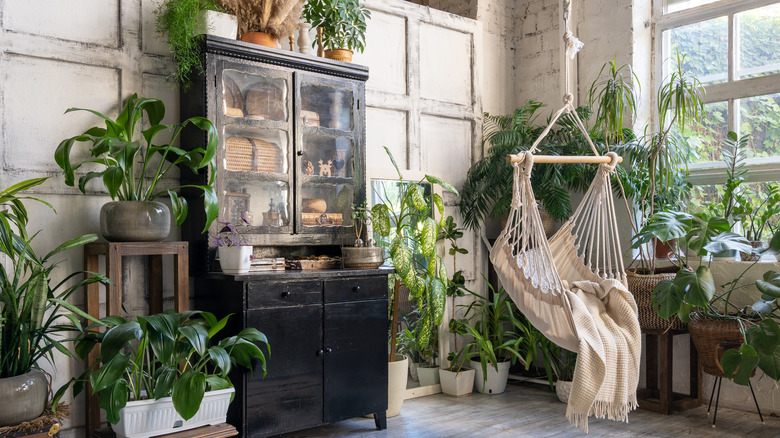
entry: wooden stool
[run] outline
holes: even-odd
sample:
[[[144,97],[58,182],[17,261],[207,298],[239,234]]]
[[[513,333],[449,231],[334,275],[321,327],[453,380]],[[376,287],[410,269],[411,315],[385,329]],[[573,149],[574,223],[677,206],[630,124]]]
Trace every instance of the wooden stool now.
[[[701,368],[698,363],[698,356],[692,340],[689,345],[690,357],[690,394],[673,393],[673,376],[674,372],[673,359],[673,336],[688,333],[687,331],[679,331],[647,330],[642,332],[646,335],[645,363],[646,367],[646,388],[637,391],[639,408],[669,415],[674,410],[685,410],[697,407],[702,404],[702,381]]]
[[[99,265],[99,256],[105,256],[107,276],[114,284],[106,286],[106,309],[105,316],[122,316],[122,266],[124,256],[149,256],[149,306],[150,314],[162,313],[163,294],[162,255],[173,255],[175,273],[174,278],[174,307],[176,311],[189,310],[189,266],[187,242],[115,242],[97,241],[84,246],[84,270],[98,273]],[[88,387],[86,418],[87,437],[100,426],[100,412],[97,395],[91,394],[91,388]],[[85,310],[91,316],[100,319],[99,284],[95,283],[85,286]],[[87,367],[91,366],[97,359],[99,351],[96,347],[88,356],[86,360]]]
[[[226,423],[221,423],[223,424],[215,425],[205,426],[194,429],[162,435],[157,435],[157,437],[176,438],[220,438],[236,436],[238,433],[235,427]],[[96,431],[91,434],[91,438],[115,438],[116,436],[114,432],[110,429],[102,429]]]

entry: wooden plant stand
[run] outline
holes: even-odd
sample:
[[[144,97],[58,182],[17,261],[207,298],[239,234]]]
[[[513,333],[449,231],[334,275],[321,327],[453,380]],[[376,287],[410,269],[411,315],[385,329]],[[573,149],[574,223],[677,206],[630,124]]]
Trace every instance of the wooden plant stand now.
[[[675,411],[686,410],[701,406],[702,402],[702,375],[695,346],[690,341],[690,394],[682,394],[673,392],[673,377],[674,373],[673,358],[673,336],[688,333],[687,331],[681,331],[645,330],[646,338],[645,358],[646,370],[646,388],[637,391],[639,408],[668,415]]]
[[[174,307],[176,311],[189,310],[189,262],[187,242],[117,242],[97,241],[84,246],[84,267],[86,271],[98,272],[100,255],[105,257],[107,276],[114,284],[106,286],[106,303],[105,316],[122,316],[122,274],[123,260],[125,256],[149,256],[149,305],[150,315],[162,312],[163,294],[162,255],[173,255],[174,267]],[[87,437],[100,427],[100,410],[97,396],[91,393],[91,389],[88,384],[86,418]],[[100,319],[99,282],[85,286],[85,310],[91,316]],[[86,360],[86,367],[91,366],[97,359],[100,350],[95,347]]]

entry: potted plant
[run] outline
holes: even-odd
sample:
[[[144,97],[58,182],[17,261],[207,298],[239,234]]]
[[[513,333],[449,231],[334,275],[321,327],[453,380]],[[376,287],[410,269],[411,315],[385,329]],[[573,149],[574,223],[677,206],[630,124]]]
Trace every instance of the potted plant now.
[[[470,292],[476,300],[465,307],[464,318],[450,320],[450,332],[463,336],[471,336],[471,340],[465,343],[463,347],[451,356],[451,361],[457,364],[468,358],[470,367],[476,370],[474,382],[477,390],[482,393],[499,394],[505,391],[510,365],[516,361],[526,365],[525,360],[520,351],[522,339],[514,330],[518,323],[511,299],[504,289],[500,287],[496,290],[489,284],[489,298]]]
[[[749,253],[740,252],[742,261],[755,261],[760,259],[760,250],[765,247],[767,243],[764,239],[765,233],[772,230],[776,226],[780,212],[780,184],[762,184],[754,189],[748,189],[736,195],[737,210],[741,210],[742,222],[742,228],[746,238],[754,249]]]
[[[161,188],[157,186],[175,166],[196,173],[213,164],[218,140],[217,130],[207,118],[193,117],[173,125],[160,124],[166,112],[163,101],[152,98],[140,98],[135,94],[126,99],[116,119],[111,119],[94,110],[71,108],[65,112],[88,111],[104,119],[106,128],[94,127],[79,135],[62,140],[55,152],[56,163],[63,169],[66,185],[74,187],[76,170],[85,164],[103,166],[102,170],[88,171],[78,178],[78,189],[85,194],[87,183],[99,177],[113,201],[103,205],[100,214],[100,226],[103,237],[112,241],[161,241],[170,233],[170,214],[168,206],[156,200],[161,197],[170,197],[176,224],[180,226],[187,217],[188,203],[175,192],[179,189],[187,188],[203,191],[206,216],[205,232],[218,215],[218,201],[211,181],[204,185],[189,185]],[[208,134],[207,148],[187,148],[174,146],[182,130],[188,126],[194,126]],[[72,161],[73,147],[80,142],[90,142],[88,157],[79,161]],[[161,145],[153,143],[162,140],[156,136],[162,132],[170,133],[170,139]],[[141,131],[139,124],[143,113],[150,128]],[[78,151],[75,156],[82,157],[82,152]]]
[[[509,115],[495,115],[485,114],[484,141],[490,145],[484,158],[480,159],[469,168],[463,190],[460,212],[465,226],[475,230],[488,218],[505,218],[510,210],[513,192],[513,167],[506,160],[507,154],[515,154],[528,149],[545,128],[534,123],[542,103],[530,101]],[[568,190],[578,190],[588,185],[589,169],[583,164],[550,165],[541,166],[532,173],[532,186],[540,202],[546,233],[551,234],[554,230],[554,220],[565,221],[572,213]],[[550,132],[537,149],[539,154],[558,155],[580,155],[592,153],[569,116],[564,116],[559,123],[559,128]],[[589,111],[585,106],[577,109],[580,118],[587,119]]]
[[[29,216],[24,200],[35,200],[53,209],[48,203],[32,197],[21,196],[20,192],[43,183],[48,178],[38,178],[20,182],[0,192],[0,252],[6,257],[0,268],[0,426],[11,426],[37,418],[44,410],[48,397],[48,382],[38,363],[42,358],[52,361],[55,351],[70,356],[69,350],[62,345],[58,337],[63,331],[57,323],[62,308],[72,308],[66,300],[76,291],[86,285],[101,281],[110,283],[104,276],[93,273],[88,277],[66,288],[70,280],[84,274],[80,271],[69,274],[56,285],[50,284],[50,276],[56,265],[50,261],[53,256],[69,249],[76,248],[97,239],[96,234],[89,234],[64,242],[42,257],[37,254],[31,246],[37,233],[30,235],[27,229]]]
[[[229,222],[217,222],[224,226],[218,234],[212,236],[212,242],[217,248],[220,265],[222,272],[229,274],[245,274],[249,272],[251,265],[253,246],[245,244],[243,237],[237,231],[235,226]],[[241,218],[244,224],[248,225],[249,223],[242,214]]]
[[[167,0],[155,10],[156,20],[156,32],[162,37],[167,37],[169,47],[177,67],[177,71],[170,76],[182,85],[184,92],[191,86],[193,74],[205,74],[201,64],[199,44],[203,34],[208,34],[226,38],[236,39],[238,23],[235,16],[222,12],[222,8],[213,0]]]
[[[552,344],[558,349],[552,356],[552,368],[555,378],[555,388],[556,394],[559,400],[564,403],[568,403],[568,399],[570,394],[574,373],[576,363],[577,353],[564,349]]]
[[[315,28],[318,28],[318,38],[322,37],[320,43],[325,49],[325,57],[341,61],[351,62],[353,53],[356,50],[362,53],[365,47],[365,34],[367,27],[367,21],[370,17],[370,11],[360,4],[360,0],[307,0],[303,10],[303,18]]]
[[[661,317],[668,318],[676,314],[683,321],[687,322],[704,371],[711,375],[732,378],[738,383],[746,385],[757,366],[775,380],[780,379],[780,371],[773,365],[780,362],[780,343],[774,333],[780,333],[780,328],[773,319],[777,310],[777,300],[780,296],[780,274],[773,271],[764,272],[763,279],[750,283],[743,283],[744,276],[757,262],[753,263],[735,278],[726,279],[724,292],[716,294],[716,284],[710,268],[711,261],[703,260],[704,255],[728,250],[747,251],[750,247],[745,238],[728,230],[728,221],[724,218],[712,218],[708,220],[682,212],[661,212],[654,215],[636,237],[636,241],[646,241],[657,236],[672,236],[682,243],[675,256],[680,262],[679,269],[674,279],[661,281],[652,293],[656,310]],[[762,298],[748,308],[739,308],[730,300],[734,292],[754,285],[762,294]],[[764,253],[777,254],[780,250],[780,233],[776,233]],[[723,353],[732,348],[738,348],[738,351]]]
[[[383,248],[375,246],[372,239],[362,239],[364,229],[368,232],[367,227],[371,222],[371,216],[372,212],[364,203],[361,205],[353,204],[351,216],[354,224],[356,239],[353,246],[348,246],[342,247],[342,261],[345,268],[352,269],[371,269],[379,267],[384,261],[383,252]]]
[[[300,0],[216,0],[224,9],[237,16],[239,33],[242,41],[249,42],[269,47],[277,48],[279,44],[279,39],[285,37],[292,37],[297,29],[303,7]]]
[[[96,363],[59,389],[54,401],[59,399],[73,383],[74,397],[84,389],[84,383],[89,382],[117,436],[151,436],[224,422],[234,389],[229,377],[230,370],[235,366],[253,369],[258,361],[265,377],[266,365],[265,355],[256,343],[266,344],[267,354],[271,352],[266,337],[255,328],[249,327],[234,336],[225,337],[218,342],[213,342],[214,337],[224,328],[230,315],[219,320],[209,312],[191,311],[177,312],[167,311],[156,315],[137,317],[137,321],[129,321],[117,316],[97,320],[82,312],[76,313],[94,324],[87,326],[77,323],[72,329],[80,333],[76,340],[76,351],[83,359],[97,344],[101,348]],[[108,329],[104,334],[91,328],[104,325]]]

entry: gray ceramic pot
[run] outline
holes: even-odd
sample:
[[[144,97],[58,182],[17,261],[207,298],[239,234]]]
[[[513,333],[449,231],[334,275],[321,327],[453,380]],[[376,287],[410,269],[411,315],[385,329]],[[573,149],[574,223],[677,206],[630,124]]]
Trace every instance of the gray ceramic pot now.
[[[109,241],[161,241],[167,237],[170,232],[170,224],[171,220],[169,208],[165,204],[154,201],[113,201],[103,205],[100,214],[100,227],[102,236]]]
[[[34,370],[28,373],[18,376],[0,379],[0,426],[10,426],[17,425],[24,421],[28,421],[36,418],[42,414],[46,404],[48,392],[48,383],[43,372]]]

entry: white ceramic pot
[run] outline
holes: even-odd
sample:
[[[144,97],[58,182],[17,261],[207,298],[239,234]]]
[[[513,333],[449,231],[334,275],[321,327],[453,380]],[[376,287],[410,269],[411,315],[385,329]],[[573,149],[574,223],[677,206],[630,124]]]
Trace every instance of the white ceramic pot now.
[[[252,246],[238,246],[224,247],[218,247],[219,260],[222,272],[229,274],[244,274],[248,273],[251,265]]]
[[[568,403],[569,396],[571,392],[572,382],[570,381],[565,381],[559,380],[555,382],[555,386],[556,394],[559,400],[564,403]]]
[[[421,387],[435,385],[440,383],[439,376],[439,367],[417,366],[417,373],[419,378],[419,382]]]
[[[386,417],[389,418],[399,415],[401,411],[406,391],[408,370],[408,360],[406,356],[398,355],[395,362],[388,362],[388,408],[386,412]]]
[[[456,372],[444,369],[439,369],[439,373],[442,391],[445,394],[457,397],[469,395],[473,392],[475,369],[463,368],[458,372]]]
[[[171,397],[165,397],[159,400],[147,400],[131,401],[127,403],[126,407],[120,410],[120,421],[112,427],[118,438],[142,438],[186,430],[207,425],[215,425],[225,422],[230,399],[234,392],[234,388],[206,392],[198,412],[190,419],[185,421],[175,410]]]
[[[487,369],[487,379],[484,378],[480,362],[470,361],[469,366],[475,370],[474,381],[476,391],[481,393],[494,394],[499,394],[504,392],[506,387],[510,365],[509,361],[498,363],[498,373],[495,368],[488,364]]]
[[[236,39],[238,31],[238,24],[236,16],[221,12],[211,10],[201,11],[198,17],[198,22],[195,33],[196,35],[205,34],[232,39]]]

